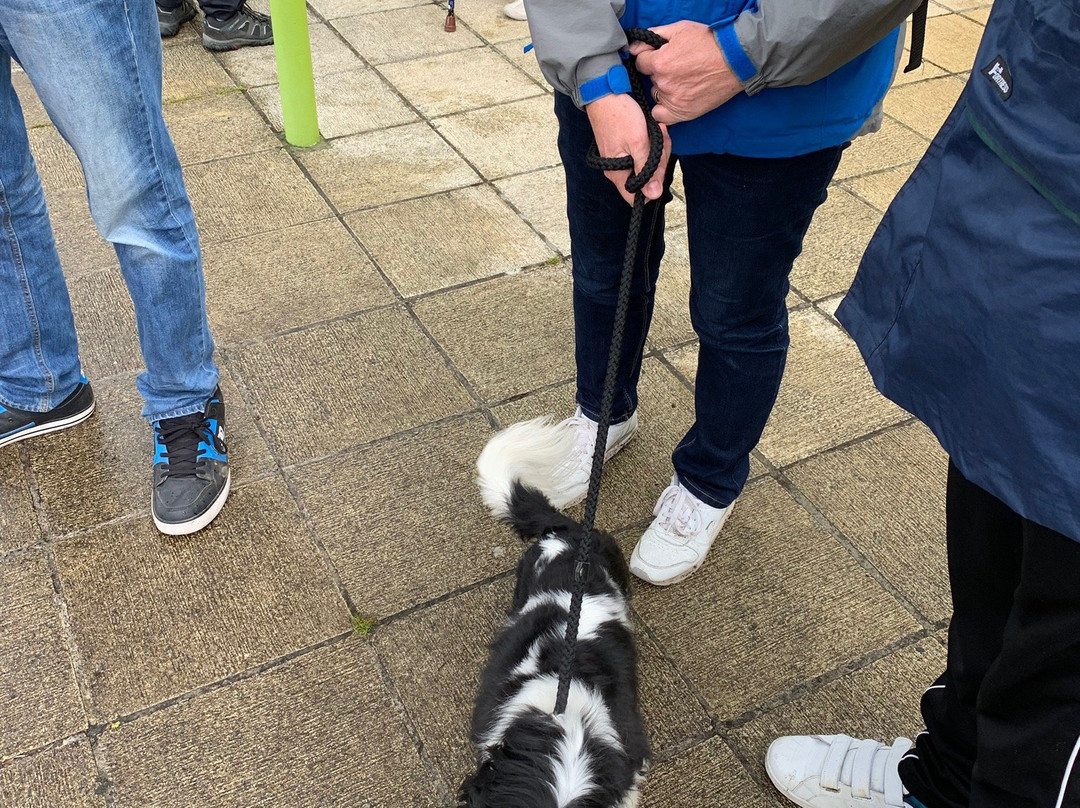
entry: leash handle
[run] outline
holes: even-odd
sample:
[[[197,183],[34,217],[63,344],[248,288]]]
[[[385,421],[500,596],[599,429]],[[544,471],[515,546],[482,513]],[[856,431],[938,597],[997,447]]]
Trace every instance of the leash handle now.
[[[621,350],[628,312],[631,285],[637,258],[637,249],[646,201],[642,189],[658,167],[663,154],[663,133],[653,117],[632,56],[627,65],[633,96],[644,113],[650,140],[650,153],[641,171],[635,174],[633,157],[605,158],[599,155],[594,141],[587,159],[590,166],[604,171],[629,169],[631,173],[625,186],[634,196],[609,352],[582,526],[582,534],[575,566],[575,583],[567,619],[563,658],[560,667],[555,714],[563,714],[567,704],[575,659],[580,616],[589,569],[594,525],[597,511]],[[647,29],[627,29],[626,34],[628,41],[642,41],[657,49],[667,41]]]

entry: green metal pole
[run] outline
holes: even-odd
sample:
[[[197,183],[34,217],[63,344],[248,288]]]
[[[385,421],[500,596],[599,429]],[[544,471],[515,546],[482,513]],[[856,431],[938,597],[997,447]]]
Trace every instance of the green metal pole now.
[[[270,6],[274,36],[274,44],[286,141],[296,146],[312,146],[320,140],[316,108],[312,63],[305,0],[270,0]]]

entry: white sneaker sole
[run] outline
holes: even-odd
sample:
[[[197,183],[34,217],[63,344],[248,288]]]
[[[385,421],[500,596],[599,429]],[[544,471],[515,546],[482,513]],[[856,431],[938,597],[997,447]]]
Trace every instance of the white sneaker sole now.
[[[605,465],[639,432],[636,426],[632,431],[628,432],[617,441],[609,446],[605,455]],[[586,499],[588,492],[588,486],[586,485],[585,491],[580,495],[560,506],[563,509],[573,507],[581,503]]]
[[[644,582],[659,587],[671,586],[685,581],[703,566],[713,545],[724,527],[733,509],[733,502],[722,518],[713,539],[708,548],[696,565],[681,573],[671,578],[659,581],[652,580],[639,573],[635,568],[634,561],[637,551],[636,545],[632,553],[629,564],[630,570],[633,575]]]
[[[48,434],[72,427],[88,419],[93,414],[96,404],[92,402],[87,408],[64,419],[30,427],[16,433],[0,439],[0,448],[34,437]]]
[[[161,533],[172,536],[190,535],[205,528],[215,519],[222,509],[231,489],[231,469],[230,469],[224,486],[221,492],[207,510],[194,519],[183,523],[166,523],[159,520],[154,514],[151,505],[151,511],[155,525]]]
[[[770,781],[778,793],[786,800],[802,808],[814,808],[811,804],[795,796],[778,784],[777,778],[772,771],[771,762],[766,755],[765,765],[765,769]]]

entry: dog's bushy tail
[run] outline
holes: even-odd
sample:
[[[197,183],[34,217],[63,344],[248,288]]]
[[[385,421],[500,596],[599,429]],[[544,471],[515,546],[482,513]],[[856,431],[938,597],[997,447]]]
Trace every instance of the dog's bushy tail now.
[[[559,496],[561,484],[557,472],[558,467],[573,451],[576,436],[573,428],[563,424],[554,423],[550,417],[543,417],[513,425],[494,436],[488,443],[477,461],[478,483],[484,503],[495,517],[509,524],[523,536],[529,537],[542,535],[552,529],[577,524],[557,511],[549,499],[549,494]]]

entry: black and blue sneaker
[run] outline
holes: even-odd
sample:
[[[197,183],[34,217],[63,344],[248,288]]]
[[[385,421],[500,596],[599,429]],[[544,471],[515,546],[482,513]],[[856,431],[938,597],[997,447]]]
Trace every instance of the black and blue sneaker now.
[[[26,411],[0,406],[0,448],[29,438],[54,432],[79,424],[91,416],[95,406],[93,393],[89,383],[84,376],[75,391],[53,409],[42,413]]]
[[[220,390],[216,389],[202,413],[154,422],[155,450],[153,472],[152,515],[158,530],[169,535],[186,535],[203,529],[218,515],[228,496],[230,488],[230,475],[225,438],[225,409]]]

